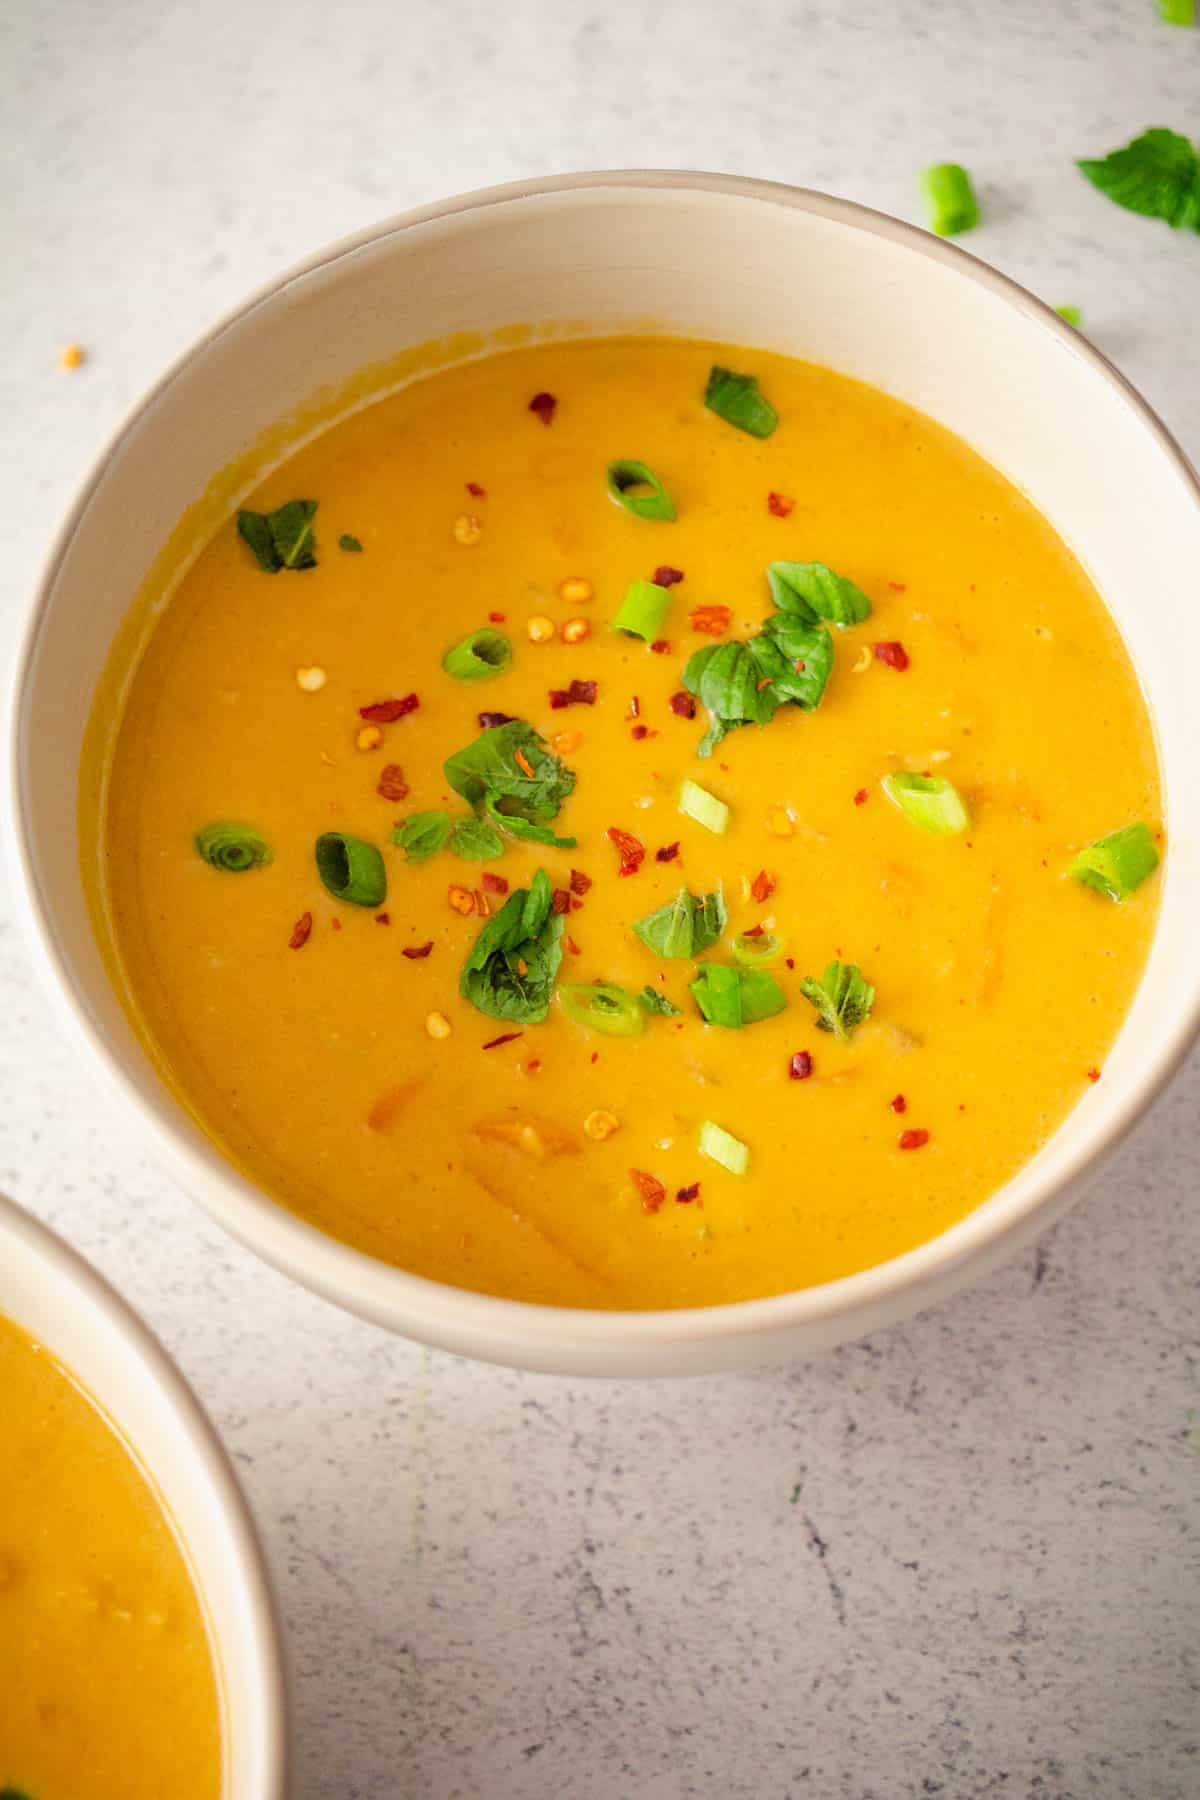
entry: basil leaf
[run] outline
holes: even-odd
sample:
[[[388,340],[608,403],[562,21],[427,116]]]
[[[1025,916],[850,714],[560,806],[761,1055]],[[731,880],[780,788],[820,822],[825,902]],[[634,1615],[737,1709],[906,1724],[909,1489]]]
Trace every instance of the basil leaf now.
[[[704,395],[704,404],[727,422],[752,435],[761,438],[769,437],[778,424],[778,414],[761,393],[755,377],[730,371],[715,365],[710,371]]]
[[[392,842],[403,850],[409,863],[422,863],[438,853],[445,845],[450,834],[451,826],[449,814],[444,810],[431,810],[412,815],[393,830]]]
[[[639,1003],[648,1013],[666,1016],[680,1016],[681,1010],[669,998],[648,983],[641,991],[637,997]]]
[[[1164,219],[1173,228],[1188,226],[1200,232],[1200,156],[1187,138],[1166,128],[1153,128],[1102,159],[1083,159],[1076,164],[1087,179],[1116,204],[1137,214]]]
[[[633,931],[647,947],[664,959],[691,958],[716,943],[724,930],[727,920],[726,908],[720,889],[705,896],[696,896],[683,888],[670,903],[634,922]]]
[[[495,1018],[533,1024],[546,1018],[562,956],[563,918],[553,911],[551,883],[544,870],[538,870],[528,890],[516,889],[501,908],[482,928],[460,976],[460,993],[482,1012]]]
[[[472,817],[458,821],[453,827],[449,837],[449,849],[456,855],[466,860],[489,861],[503,854],[504,844],[501,835],[487,820],[480,820]]]
[[[504,804],[490,792],[484,799],[485,811],[503,833],[512,838],[559,848],[576,848],[577,840],[572,836],[558,836],[549,826],[528,820],[519,813],[506,811]]]
[[[267,515],[243,509],[237,514],[237,530],[253,552],[263,572],[275,573],[284,568],[302,570],[316,566],[312,520],[319,506],[315,500],[292,500]]]
[[[474,807],[490,799],[500,805],[505,818],[539,822],[551,821],[575,786],[576,775],[554,755],[538,732],[524,720],[514,719],[482,732],[474,741],[445,761],[444,772],[451,786]]]
[[[834,645],[827,629],[794,612],[781,612],[766,620],[762,631],[745,643],[737,640],[703,648],[691,655],[683,671],[683,688],[697,696],[711,714],[711,726],[698,748],[698,755],[708,756],[729,730],[746,723],[767,724],[781,704],[790,703],[811,711],[819,704],[832,669]]]
[[[727,1029],[738,1029],[776,1015],[786,1008],[786,996],[776,979],[768,972],[706,962],[700,967],[690,989],[706,1022]]]
[[[802,994],[817,1009],[817,1028],[831,1033],[846,1041],[854,1028],[869,1018],[875,996],[875,988],[868,983],[857,965],[846,965],[833,960],[825,969],[819,980],[807,976],[800,984]]]
[[[842,627],[861,623],[871,614],[872,608],[869,598],[855,583],[819,562],[790,562],[776,561],[768,566],[767,575],[772,601],[782,612],[800,616],[809,626],[822,619]]]

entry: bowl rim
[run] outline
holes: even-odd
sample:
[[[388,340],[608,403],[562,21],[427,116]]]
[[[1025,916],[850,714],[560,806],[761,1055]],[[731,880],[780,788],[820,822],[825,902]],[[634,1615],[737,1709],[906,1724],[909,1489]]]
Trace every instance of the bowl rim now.
[[[58,1291],[79,1297],[101,1314],[107,1330],[161,1395],[186,1442],[193,1482],[198,1474],[216,1502],[239,1589],[246,1606],[244,1642],[252,1667],[260,1739],[256,1759],[256,1800],[283,1800],[287,1787],[289,1752],[289,1694],[278,1604],[257,1525],[230,1458],[201,1401],[162,1342],[113,1284],[56,1232],[7,1195],[0,1193],[0,1242],[19,1243]],[[77,1383],[128,1448],[153,1487],[181,1545],[211,1633],[213,1658],[219,1663],[221,1643],[203,1594],[204,1568],[191,1540],[184,1538],[157,1488],[157,1474],[128,1430],[126,1419],[112,1414],[93,1393],[87,1372],[60,1355],[53,1343],[44,1345]],[[236,1768],[233,1754],[223,1765],[223,1794]],[[217,1667],[217,1685],[221,1692],[223,1672]],[[228,1786],[232,1800],[241,1800],[237,1791]]]
[[[1129,380],[1094,345],[1034,294],[960,246],[878,210],[815,190],[753,177],[682,169],[611,169],[553,175],[489,186],[401,212],[335,241],[259,286],[194,340],[130,409],[101,449],[49,548],[18,639],[9,693],[9,837],[21,879],[15,884],[29,942],[70,1035],[153,1136],[159,1154],[192,1197],[238,1239],[288,1275],[347,1309],[417,1338],[520,1364],[523,1351],[561,1352],[627,1367],[628,1353],[816,1332],[830,1320],[893,1316],[917,1310],[925,1290],[933,1300],[957,1271],[1046,1226],[1134,1126],[1176,1072],[1200,1032],[1200,981],[1183,1018],[1157,1045],[1125,1098],[1102,1115],[1056,1176],[1034,1181],[1028,1192],[999,1204],[1012,1180],[935,1237],[886,1261],[825,1283],[755,1299],[698,1307],[616,1310],[571,1308],[507,1298],[460,1288],[385,1263],[311,1226],[256,1187],[213,1145],[208,1154],[147,1102],[77,990],[70,960],[54,931],[29,837],[21,752],[27,687],[62,562],[102,479],[129,434],[216,341],[298,281],[411,229],[491,207],[606,189],[710,194],[782,206],[859,231],[935,261],[988,290],[1040,329],[1052,333],[1110,387],[1174,468],[1200,511],[1200,478],[1174,436]]]

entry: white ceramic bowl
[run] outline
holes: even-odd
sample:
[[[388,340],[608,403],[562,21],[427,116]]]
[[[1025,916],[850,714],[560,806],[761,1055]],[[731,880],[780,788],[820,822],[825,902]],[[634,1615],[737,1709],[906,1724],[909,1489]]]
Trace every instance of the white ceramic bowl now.
[[[550,1371],[614,1374],[689,1372],[762,1360],[831,1344],[913,1311],[997,1263],[1046,1228],[1160,1088],[1196,1035],[1200,999],[1200,714],[1193,675],[1200,653],[1200,493],[1193,471],[1154,415],[1106,361],[1044,305],[965,253],[895,220],[813,193],[731,177],[645,172],[574,176],[488,190],[403,216],[335,246],[260,292],[199,342],[150,393],[105,452],[53,548],[16,676],[14,826],[35,940],[86,1059],[114,1083],[185,1186],[240,1239],[317,1291],[384,1326],[472,1355]],[[228,1166],[158,1082],[120,1011],[92,941],[79,874],[74,810],[81,734],[94,685],[119,619],[173,525],[214,474],[310,396],[432,339],[475,355],[498,330],[532,324],[579,336],[650,328],[788,352],[874,383],[950,427],[1024,489],[1083,560],[1117,618],[1155,711],[1171,837],[1158,933],[1144,980],[1104,1075],[1033,1162],[965,1219],[926,1245],[864,1273],[785,1296],[711,1309],[647,1313],[565,1311],[473,1295],[391,1269],[323,1236],[278,1207]]]
[[[43,1345],[81,1382],[131,1448],[172,1516],[206,1615],[223,1703],[223,1800],[285,1800],[287,1745],[286,1695],[279,1635],[271,1590],[252,1520],[228,1459],[192,1391],[152,1334],[117,1294],[75,1252],[5,1197],[0,1196],[0,1311]]]

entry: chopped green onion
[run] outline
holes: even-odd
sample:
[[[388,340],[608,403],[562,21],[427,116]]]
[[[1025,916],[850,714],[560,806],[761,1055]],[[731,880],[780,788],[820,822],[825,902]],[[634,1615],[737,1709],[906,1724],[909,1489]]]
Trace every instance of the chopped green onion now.
[[[709,962],[699,965],[696,979],[688,986],[706,1023],[727,1029],[738,1029],[774,1016],[786,1008],[786,996],[776,979],[766,971],[741,968]]]
[[[423,863],[442,850],[450,834],[451,824],[449,813],[442,809],[434,809],[413,814],[393,829],[391,842],[405,852],[406,860],[413,864]]]
[[[1158,866],[1159,856],[1148,827],[1140,821],[1102,838],[1078,855],[1068,867],[1067,873],[1086,885],[1116,901],[1122,901],[1146,880]]]
[[[901,772],[894,772],[884,777],[881,784],[885,793],[912,824],[929,833],[939,835],[959,834],[969,829],[970,819],[965,803],[951,782],[943,777]]]
[[[827,965],[820,979],[806,977],[800,984],[802,993],[818,1011],[817,1027],[847,1041],[853,1029],[869,1017],[875,999],[875,988],[866,981],[857,965],[846,965],[835,960]]]
[[[237,530],[254,554],[261,571],[274,573],[284,568],[302,570],[316,566],[312,521],[319,504],[313,500],[292,500],[267,515],[242,508],[237,515]]]
[[[195,847],[200,856],[214,868],[227,872],[243,872],[268,865],[273,859],[270,847],[254,827],[236,822],[217,821],[200,828],[194,835]]]
[[[614,629],[654,642],[661,637],[661,629],[672,602],[670,590],[652,582],[638,579],[630,584],[614,622]]]
[[[667,1016],[680,1016],[681,1010],[670,999],[648,983],[638,995],[638,1003],[649,1013]]]
[[[704,396],[704,404],[728,423],[756,437],[765,438],[771,435],[778,423],[778,414],[761,393],[756,378],[750,375],[738,374],[715,365],[710,371]]]
[[[731,813],[729,807],[703,787],[686,778],[681,784],[678,802],[678,809],[680,813],[691,818],[716,835],[725,834]]]
[[[558,996],[563,1009],[576,1023],[607,1035],[626,1037],[640,1034],[644,1030],[645,1014],[641,1002],[619,987],[607,984],[570,984],[559,987]]]
[[[1195,0],[1159,0],[1160,16],[1165,23],[1181,26],[1192,26],[1196,23]]]
[[[610,497],[627,511],[638,517],[652,520],[669,521],[675,519],[675,508],[662,480],[642,461],[635,459],[615,459],[607,465],[607,486]]]
[[[980,213],[969,175],[960,165],[947,163],[931,166],[921,173],[920,185],[930,211],[930,227],[935,234],[945,237],[965,232],[978,224]]]
[[[365,907],[377,907],[385,900],[387,891],[386,871],[381,853],[375,846],[357,838],[336,832],[322,834],[315,842],[315,856],[318,873],[324,886],[335,898]]]
[[[706,1120],[701,1124],[699,1136],[699,1152],[735,1175],[744,1175],[748,1167],[750,1153],[747,1145],[711,1121]]]
[[[361,541],[351,534],[343,533],[338,540],[339,548],[345,552],[352,553],[362,553],[363,547]]]
[[[736,961],[751,968],[764,966],[778,959],[785,947],[784,939],[774,932],[763,930],[755,934],[741,932],[735,936],[730,945],[730,951]]]
[[[1081,308],[1074,304],[1065,304],[1059,306],[1055,309],[1059,316],[1076,330],[1082,330],[1083,316]]]
[[[455,678],[462,680],[479,680],[505,672],[512,660],[512,647],[508,637],[491,627],[485,627],[471,633],[445,653],[442,662],[443,671]]]

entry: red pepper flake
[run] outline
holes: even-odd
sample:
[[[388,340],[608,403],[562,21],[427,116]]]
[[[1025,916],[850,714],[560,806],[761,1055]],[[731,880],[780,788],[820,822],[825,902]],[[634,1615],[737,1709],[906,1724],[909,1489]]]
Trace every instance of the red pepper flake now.
[[[571,896],[569,890],[565,888],[555,888],[552,893],[552,909],[555,914],[564,915],[570,910],[571,902]]]
[[[569,879],[570,890],[574,895],[583,896],[588,892],[593,884],[592,878],[582,871],[571,868]]]
[[[525,1034],[521,1031],[516,1031],[503,1034],[483,1044],[482,1049],[487,1050],[501,1046],[520,1038]]]
[[[794,672],[799,673],[804,672],[806,664],[803,658],[795,660],[794,665]]]
[[[757,683],[756,691],[761,692],[767,687],[771,685],[772,677],[762,677]]]
[[[534,779],[534,771],[532,766],[522,751],[518,748],[514,753],[514,759],[517,765],[529,779]]]
[[[767,497],[767,506],[769,513],[776,517],[785,518],[789,516],[794,509],[795,502],[792,498],[770,490]]]
[[[653,583],[659,586],[668,588],[684,580],[684,572],[669,565],[660,565],[655,569],[652,579]]]
[[[655,861],[662,863],[669,863],[678,857],[680,850],[680,844],[678,840],[655,850]]]
[[[474,481],[469,481],[465,484],[467,492],[474,497],[486,497],[486,489],[481,485]]]
[[[548,697],[549,704],[552,710],[561,710],[567,707],[569,703],[569,696],[567,690],[548,690]]]
[[[672,695],[669,702],[670,708],[675,715],[689,720],[694,718],[696,713],[696,702],[694,697],[686,692],[681,690]]]
[[[889,1103],[891,1110],[897,1114],[903,1114],[907,1108],[906,1098],[902,1093],[898,1093]]]
[[[652,1175],[638,1169],[629,1169],[629,1176],[639,1193],[643,1210],[648,1214],[657,1213],[666,1197],[666,1185]]]
[[[497,895],[507,894],[509,887],[507,878],[486,870],[482,875],[481,882],[484,889]]]
[[[514,716],[495,711],[493,712],[482,712],[477,715],[478,724],[481,730],[497,728],[509,722],[514,722]]]
[[[741,936],[749,938],[756,939],[764,935],[765,928],[761,922],[746,930]]]
[[[926,1129],[908,1129],[901,1134],[897,1144],[902,1151],[916,1150],[928,1144],[930,1134]]]
[[[410,960],[420,960],[429,956],[433,948],[433,941],[429,940],[421,946],[403,946],[401,955]]]
[[[646,856],[645,847],[635,836],[618,828],[612,827],[607,829],[607,835],[618,851],[620,862],[618,873],[620,877],[631,876],[637,872]]]
[[[870,797],[868,788],[861,788],[854,794],[854,803],[856,807],[864,805]]]
[[[525,1066],[526,1072],[530,1074],[536,1074],[542,1066],[539,1058],[531,1058]]]
[[[332,929],[336,932],[342,932],[342,924],[341,919],[335,916],[330,921]]]
[[[887,584],[890,590],[899,593],[907,592],[907,585],[906,583],[889,580]]]
[[[675,1199],[678,1203],[687,1204],[697,1199],[700,1191],[700,1182],[697,1181],[676,1191]]]
[[[490,622],[496,624],[506,622],[506,615],[503,611],[489,611],[488,618]]]
[[[723,637],[728,630],[732,621],[732,608],[722,604],[699,606],[693,609],[690,615],[691,628],[696,632],[718,638]]]
[[[648,727],[643,724],[636,724],[631,729],[631,737],[635,740],[640,741],[645,739],[648,734]]]
[[[592,1051],[590,1061],[593,1065],[598,1062],[600,1053],[597,1051]]]
[[[751,885],[751,896],[758,903],[765,902],[775,891],[777,884],[777,879],[774,874],[764,869],[759,871]]]
[[[899,672],[906,670],[909,666],[909,656],[899,641],[877,642],[872,646],[875,657],[881,662]]]
[[[410,791],[401,766],[390,762],[382,768],[376,788],[376,794],[390,802],[397,802],[406,798]]]
[[[568,936],[563,939],[565,948],[571,955],[578,955],[581,953],[578,945],[572,937]]]
[[[366,721],[379,724],[392,723],[414,711],[419,707],[419,698],[415,692],[401,698],[391,698],[367,705],[359,708],[360,717]]]
[[[793,1080],[805,1080],[811,1077],[813,1073],[813,1059],[810,1052],[805,1050],[795,1053],[790,1060],[789,1069],[789,1078]]]
[[[671,648],[670,640],[660,639],[651,643],[650,648],[653,654],[666,654],[670,652]]]
[[[557,404],[556,397],[548,392],[539,392],[531,399],[528,409],[539,417],[544,425],[548,427],[553,421]]]
[[[375,914],[375,922],[380,925],[387,926],[391,924],[390,916],[386,911]]]
[[[795,967],[795,960],[791,956],[785,959],[785,966],[791,971],[793,971]]]
[[[1087,1078],[1090,1082],[1095,1083],[1099,1081],[1101,1074],[1100,1068],[1092,1067],[1086,1071]]]
[[[313,920],[311,912],[305,912],[299,917],[294,926],[289,941],[289,949],[299,949],[307,942],[312,930]]]

